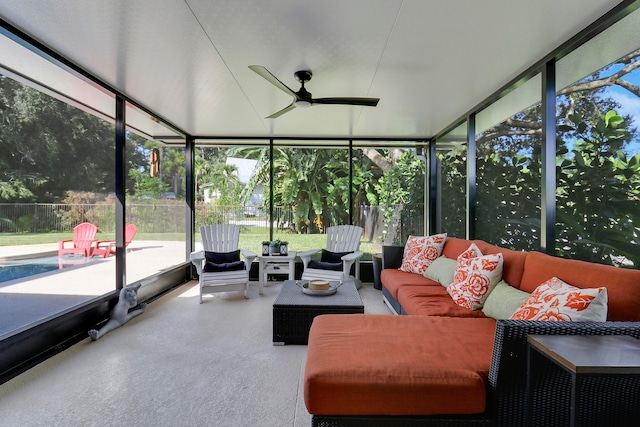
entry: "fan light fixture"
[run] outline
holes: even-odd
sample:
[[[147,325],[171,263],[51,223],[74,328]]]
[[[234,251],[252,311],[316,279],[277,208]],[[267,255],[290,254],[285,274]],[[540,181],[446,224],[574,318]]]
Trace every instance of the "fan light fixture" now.
[[[304,100],[296,100],[294,103],[296,107],[301,108],[306,108],[311,107],[312,104],[308,101]]]

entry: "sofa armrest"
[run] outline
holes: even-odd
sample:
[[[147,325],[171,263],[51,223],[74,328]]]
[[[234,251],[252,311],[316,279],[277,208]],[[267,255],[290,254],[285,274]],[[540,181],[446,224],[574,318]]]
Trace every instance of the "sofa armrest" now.
[[[404,250],[404,246],[382,246],[382,269],[391,268],[398,268],[402,265],[402,261]]]
[[[640,322],[565,322],[498,320],[496,330],[491,365],[488,378],[489,388],[488,405],[502,425],[525,425],[527,402],[526,378],[527,374],[527,335],[627,335],[640,339]],[[546,414],[551,419],[560,419],[570,412],[563,405],[559,399],[547,399],[548,407],[543,407],[543,402],[536,402],[536,410]],[[556,388],[564,381],[568,381],[568,375],[560,369],[539,369],[535,372],[544,371],[544,378],[537,377],[536,380]],[[561,378],[564,374],[567,378]]]

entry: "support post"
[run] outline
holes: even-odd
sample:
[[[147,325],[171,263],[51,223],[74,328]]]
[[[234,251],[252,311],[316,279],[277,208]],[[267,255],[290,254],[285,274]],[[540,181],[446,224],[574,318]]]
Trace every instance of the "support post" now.
[[[546,63],[542,73],[542,131],[541,174],[542,180],[541,187],[541,211],[540,250],[551,255],[555,254],[556,202],[556,105],[556,75],[555,60],[551,59]]]
[[[126,284],[126,257],[124,247],[124,235],[126,216],[125,196],[126,178],[126,173],[125,169],[126,161],[126,100],[121,96],[117,95],[115,99],[116,114],[115,127],[115,190],[116,195],[115,218],[116,264],[116,289],[122,289]]]
[[[195,141],[192,135],[187,135],[185,141],[185,169],[186,187],[185,191],[186,207],[185,217],[186,227],[186,259],[188,260],[192,251],[194,250],[195,238],[194,239],[195,227],[196,191],[195,184]]]
[[[469,115],[467,122],[467,162],[466,166],[467,174],[467,204],[466,227],[466,238],[470,240],[475,239],[476,231],[475,227],[476,223],[476,176],[477,172],[476,159],[476,115],[474,113]]]
[[[425,216],[427,219],[427,234],[432,235],[440,232],[440,226],[437,220],[437,207],[438,193],[440,189],[440,184],[438,181],[438,162],[436,150],[436,143],[434,139],[429,141],[426,166],[428,166],[425,178],[427,179],[426,186],[428,192],[425,205]]]

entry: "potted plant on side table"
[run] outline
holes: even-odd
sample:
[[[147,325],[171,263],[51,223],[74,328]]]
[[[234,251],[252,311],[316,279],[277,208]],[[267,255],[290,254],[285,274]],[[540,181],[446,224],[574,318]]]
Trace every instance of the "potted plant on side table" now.
[[[277,239],[269,242],[263,242],[263,254],[265,250],[265,243],[269,243],[269,256],[277,256],[281,255],[285,256],[288,255],[288,242]]]

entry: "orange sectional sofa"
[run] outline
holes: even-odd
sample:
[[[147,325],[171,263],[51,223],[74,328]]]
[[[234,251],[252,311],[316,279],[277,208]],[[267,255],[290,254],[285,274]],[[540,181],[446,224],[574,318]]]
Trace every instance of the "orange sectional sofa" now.
[[[482,309],[472,310],[456,305],[443,285],[422,275],[399,270],[404,247],[385,247],[383,251],[382,290],[385,303],[400,316],[359,314],[351,315],[326,315],[316,317],[310,331],[304,383],[305,403],[315,426],[403,425],[496,425],[513,426],[524,425],[526,412],[526,337],[530,334],[572,334],[579,335],[622,334],[640,337],[640,311],[640,271],[559,258],[536,252],[517,252],[474,240],[484,255],[502,253],[504,261],[502,278],[512,287],[528,294],[553,276],[579,288],[607,287],[608,305],[607,322],[558,322],[511,320],[489,317]],[[566,402],[558,398],[551,401],[549,408],[539,404],[536,410],[553,422],[567,418]],[[454,260],[471,245],[470,240],[447,238],[441,256]],[[568,379],[555,377],[564,374],[555,372],[539,382],[557,385]]]

